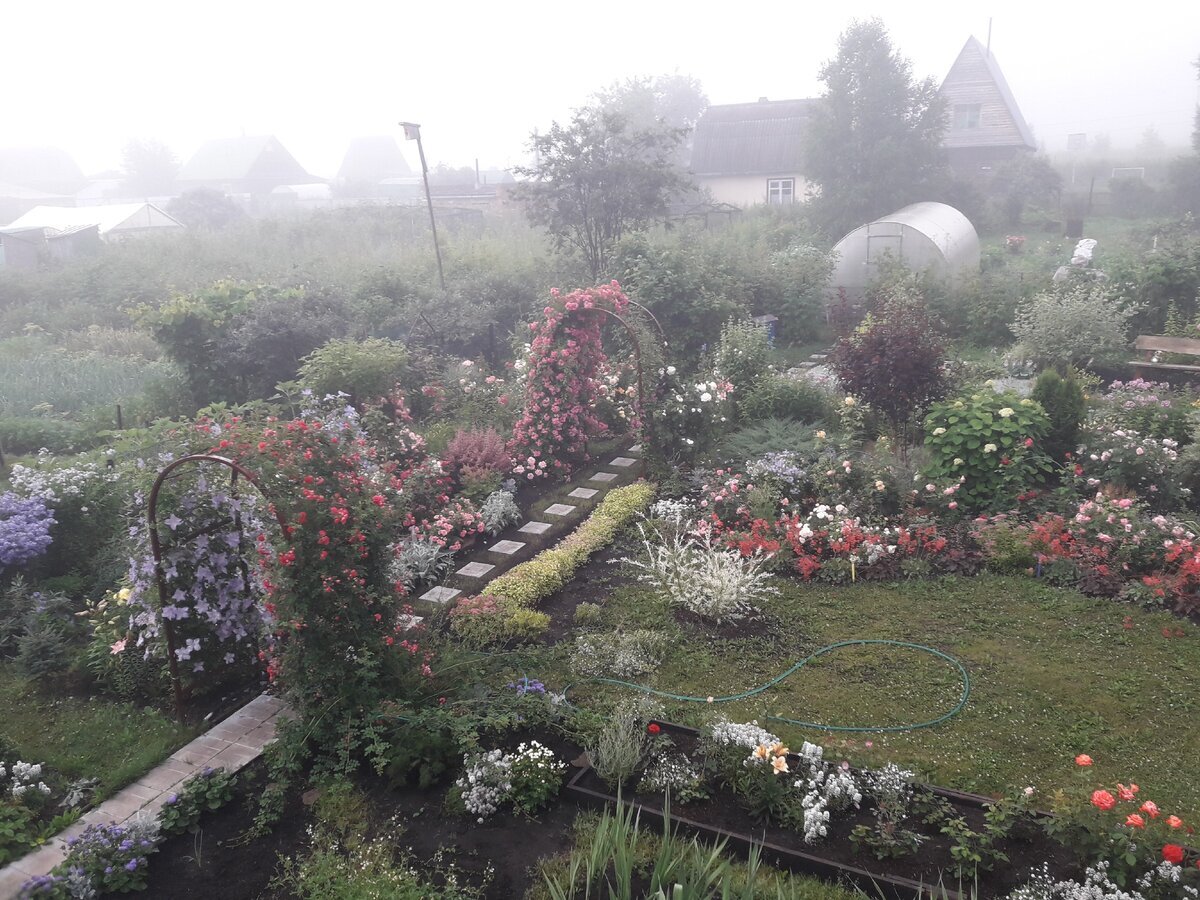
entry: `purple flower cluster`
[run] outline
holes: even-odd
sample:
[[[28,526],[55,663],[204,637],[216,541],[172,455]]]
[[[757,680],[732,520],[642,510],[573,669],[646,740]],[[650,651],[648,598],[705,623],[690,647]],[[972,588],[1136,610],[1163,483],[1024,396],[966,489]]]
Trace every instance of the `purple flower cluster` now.
[[[545,694],[545,685],[541,682],[524,676],[516,682],[510,682],[507,688],[515,690],[518,696],[522,696],[528,694]]]
[[[7,492],[0,496],[0,573],[11,567],[19,566],[45,553],[52,543],[50,531],[55,522],[54,514],[42,497],[23,498],[12,492]]]

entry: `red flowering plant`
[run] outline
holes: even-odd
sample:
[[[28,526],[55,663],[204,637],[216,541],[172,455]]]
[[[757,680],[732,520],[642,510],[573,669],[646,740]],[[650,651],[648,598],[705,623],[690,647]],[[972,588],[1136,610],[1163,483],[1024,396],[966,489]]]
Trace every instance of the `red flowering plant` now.
[[[542,478],[566,476],[588,458],[587,445],[589,437],[606,432],[607,426],[595,415],[599,394],[597,376],[606,358],[601,345],[602,309],[619,314],[628,306],[628,299],[615,281],[607,285],[575,291],[565,296],[553,289],[542,321],[529,324],[532,335],[523,411],[516,421],[509,449],[515,462],[513,472],[530,481]]]
[[[1146,797],[1136,783],[1118,783],[1097,788],[1090,780],[1093,758],[1086,753],[1075,757],[1077,772],[1084,787],[1077,791],[1058,790],[1053,796],[1052,807],[1053,817],[1044,820],[1045,831],[1076,855],[1081,865],[1090,866],[1106,861],[1109,865],[1109,878],[1118,885],[1133,886],[1134,880],[1157,868],[1164,862],[1191,867],[1190,871],[1180,872],[1175,884],[1200,884],[1200,855],[1185,846],[1185,840],[1192,831],[1180,817],[1167,812],[1155,801]]]

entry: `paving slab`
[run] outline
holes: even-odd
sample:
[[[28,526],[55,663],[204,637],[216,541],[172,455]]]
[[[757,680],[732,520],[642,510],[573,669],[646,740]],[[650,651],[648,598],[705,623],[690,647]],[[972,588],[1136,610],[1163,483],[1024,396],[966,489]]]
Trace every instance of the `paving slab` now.
[[[236,772],[258,757],[262,751],[234,744],[219,753],[210,763],[213,768],[224,768],[231,772]]]
[[[547,515],[562,517],[570,515],[577,507],[572,505],[560,504],[556,503],[546,508],[545,513]]]
[[[573,490],[568,494],[568,497],[582,499],[590,499],[599,493],[599,489],[593,489],[580,487]]]
[[[420,599],[439,604],[445,604],[459,595],[461,591],[457,589],[448,588],[443,586],[437,586],[427,591],[421,595]]]
[[[590,477],[589,481],[607,483],[616,480],[619,476],[615,473],[605,472],[599,472]]]
[[[402,630],[409,630],[418,626],[423,622],[423,616],[408,614],[403,614],[397,617],[396,626]]]
[[[51,842],[42,846],[37,850],[23,857],[14,863],[15,868],[24,873],[29,877],[48,874],[56,865],[63,861],[66,855],[66,849],[64,844]]]
[[[17,868],[13,863],[0,870],[0,897],[4,900],[16,897],[21,887],[31,876]]]
[[[472,562],[465,565],[455,573],[459,575],[474,578],[480,578],[485,576],[495,568],[495,565],[479,562]]]
[[[526,543],[522,542],[507,540],[501,540],[487,549],[491,552],[494,552],[506,555],[512,555],[518,552],[526,546]]]
[[[610,461],[608,465],[623,468],[627,468],[636,464],[637,460],[629,457],[619,456]]]
[[[536,521],[531,521],[524,524],[518,531],[522,533],[541,535],[553,527],[551,523]]]
[[[643,444],[639,443],[628,448],[626,452],[631,453],[641,453],[643,449]]]

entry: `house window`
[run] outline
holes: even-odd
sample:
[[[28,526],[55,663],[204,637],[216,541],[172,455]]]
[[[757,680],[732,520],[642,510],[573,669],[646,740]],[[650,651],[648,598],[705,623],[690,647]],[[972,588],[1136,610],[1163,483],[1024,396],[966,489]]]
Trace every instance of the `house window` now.
[[[785,179],[768,179],[767,188],[767,204],[790,204],[794,202],[794,196],[795,178]]]
[[[953,130],[975,129],[980,127],[981,104],[962,104],[953,106]]]

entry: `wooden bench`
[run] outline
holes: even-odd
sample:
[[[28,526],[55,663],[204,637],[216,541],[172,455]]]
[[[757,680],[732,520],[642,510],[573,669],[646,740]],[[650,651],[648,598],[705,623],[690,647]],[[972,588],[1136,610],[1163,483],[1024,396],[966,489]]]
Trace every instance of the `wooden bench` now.
[[[1159,371],[1200,374],[1200,365],[1158,362],[1157,356],[1167,353],[1200,357],[1200,340],[1159,335],[1139,335],[1135,341],[1135,348],[1143,357],[1130,362],[1135,373],[1140,377],[1147,373]]]

